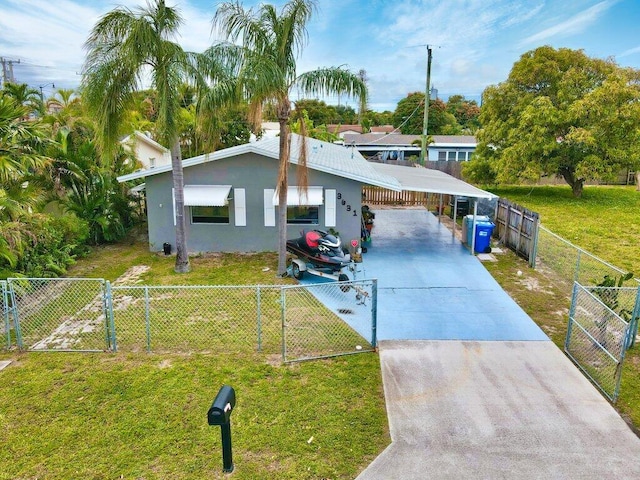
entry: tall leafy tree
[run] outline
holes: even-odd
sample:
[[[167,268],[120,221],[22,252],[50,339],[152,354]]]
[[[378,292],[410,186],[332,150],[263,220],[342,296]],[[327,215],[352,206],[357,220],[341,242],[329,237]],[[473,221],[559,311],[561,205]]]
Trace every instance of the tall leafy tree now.
[[[483,127],[478,134],[479,144],[476,152],[477,168],[470,165],[467,173],[482,172],[485,177],[492,172],[497,182],[534,181],[544,175],[556,175],[562,178],[571,186],[574,196],[581,196],[584,184],[588,180],[612,178],[623,167],[638,167],[640,136],[640,103],[640,71],[619,68],[613,61],[590,58],[583,51],[545,46],[526,53],[514,64],[507,81],[485,89],[480,119]]]
[[[355,97],[364,102],[367,96],[366,85],[358,76],[343,68],[331,67],[298,74],[296,61],[307,41],[307,25],[316,7],[314,0],[290,0],[278,11],[274,5],[262,4],[256,9],[245,9],[239,1],[222,3],[218,8],[214,17],[214,25],[231,42],[240,41],[243,62],[239,77],[240,90],[246,94],[249,102],[250,117],[255,126],[260,124],[263,108],[273,105],[280,127],[279,164],[279,175],[276,187],[279,199],[278,220],[279,254],[278,273],[282,275],[286,272],[286,243],[288,170],[290,157],[290,138],[289,121],[292,111],[290,92],[294,88],[306,95],[344,94]],[[233,43],[218,46],[222,50],[226,49],[230,57],[239,51]],[[305,189],[305,178],[299,178],[298,185]],[[304,172],[304,165],[300,165],[297,172]]]
[[[403,99],[399,101],[393,115],[393,125],[400,128],[402,134],[418,135],[422,133],[424,112],[425,95],[421,92],[414,92],[409,94]],[[437,134],[449,134],[460,128],[454,116],[446,111],[446,106],[442,100],[436,99],[430,99],[428,132],[430,135]]]
[[[143,79],[148,78],[157,95],[155,107],[157,111],[156,129],[160,142],[170,147],[172,158],[172,167],[176,212],[176,258],[175,271],[187,273],[190,269],[188,254],[184,209],[183,172],[178,127],[178,114],[181,104],[181,86],[186,78],[197,77],[195,55],[187,53],[174,41],[183,20],[175,8],[167,7],[164,0],[149,1],[146,7],[133,10],[123,7],[118,7],[102,17],[93,28],[85,44],[88,51],[83,71],[83,97],[97,124],[97,145],[106,158],[113,158],[122,120],[127,113],[126,108],[134,98],[134,93],[142,89]]]

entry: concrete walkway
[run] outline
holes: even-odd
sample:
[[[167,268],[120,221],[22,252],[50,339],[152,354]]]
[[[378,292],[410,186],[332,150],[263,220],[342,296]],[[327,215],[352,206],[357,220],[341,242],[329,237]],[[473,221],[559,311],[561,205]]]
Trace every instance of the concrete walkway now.
[[[384,389],[392,443],[357,479],[364,480],[437,478],[442,479],[640,479],[640,441],[610,405],[561,352],[495,282],[476,258],[471,255],[433,215],[423,210],[378,210],[376,214],[372,248],[365,256],[366,277],[378,279],[378,334]]]

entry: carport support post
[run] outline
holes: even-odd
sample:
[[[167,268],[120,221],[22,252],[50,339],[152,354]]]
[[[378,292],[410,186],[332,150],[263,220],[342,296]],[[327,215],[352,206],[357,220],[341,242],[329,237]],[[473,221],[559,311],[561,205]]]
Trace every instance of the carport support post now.
[[[472,230],[471,251],[471,255],[475,255],[475,243],[476,231],[477,203],[478,203],[477,199],[478,198],[474,199],[474,210],[473,215]]]
[[[454,203],[452,219],[453,219],[452,236],[453,237],[455,237],[455,233],[457,224],[457,215],[458,197],[456,194],[454,197]],[[464,238],[463,241],[464,243]]]
[[[438,222],[441,223],[441,217],[443,209],[443,194],[439,194],[438,213]]]

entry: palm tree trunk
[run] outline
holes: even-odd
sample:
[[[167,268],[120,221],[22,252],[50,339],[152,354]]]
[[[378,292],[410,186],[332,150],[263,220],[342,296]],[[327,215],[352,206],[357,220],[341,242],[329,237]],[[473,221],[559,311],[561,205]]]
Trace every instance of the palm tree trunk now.
[[[289,147],[289,129],[288,122],[290,114],[290,102],[285,99],[278,107],[278,119],[280,127],[279,150],[279,172],[277,186],[279,203],[278,208],[278,275],[283,276],[286,274],[286,251],[287,229],[287,201],[288,179],[288,171],[290,156]]]
[[[186,273],[190,271],[187,242],[186,237],[186,225],[184,213],[184,180],[180,145],[177,137],[175,141],[171,143],[172,169],[176,222],[176,261],[174,269],[176,273]]]

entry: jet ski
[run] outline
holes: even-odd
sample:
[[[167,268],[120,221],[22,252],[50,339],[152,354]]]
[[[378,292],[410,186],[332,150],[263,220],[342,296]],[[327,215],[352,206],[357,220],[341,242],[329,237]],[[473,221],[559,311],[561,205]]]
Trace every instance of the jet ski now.
[[[292,261],[291,267],[293,276],[298,279],[303,278],[305,270],[313,274],[334,278],[339,281],[350,280],[346,274],[340,273],[343,268],[352,265],[350,254],[344,252],[339,238],[322,230],[301,231],[301,237],[286,241],[286,250],[296,256]]]

